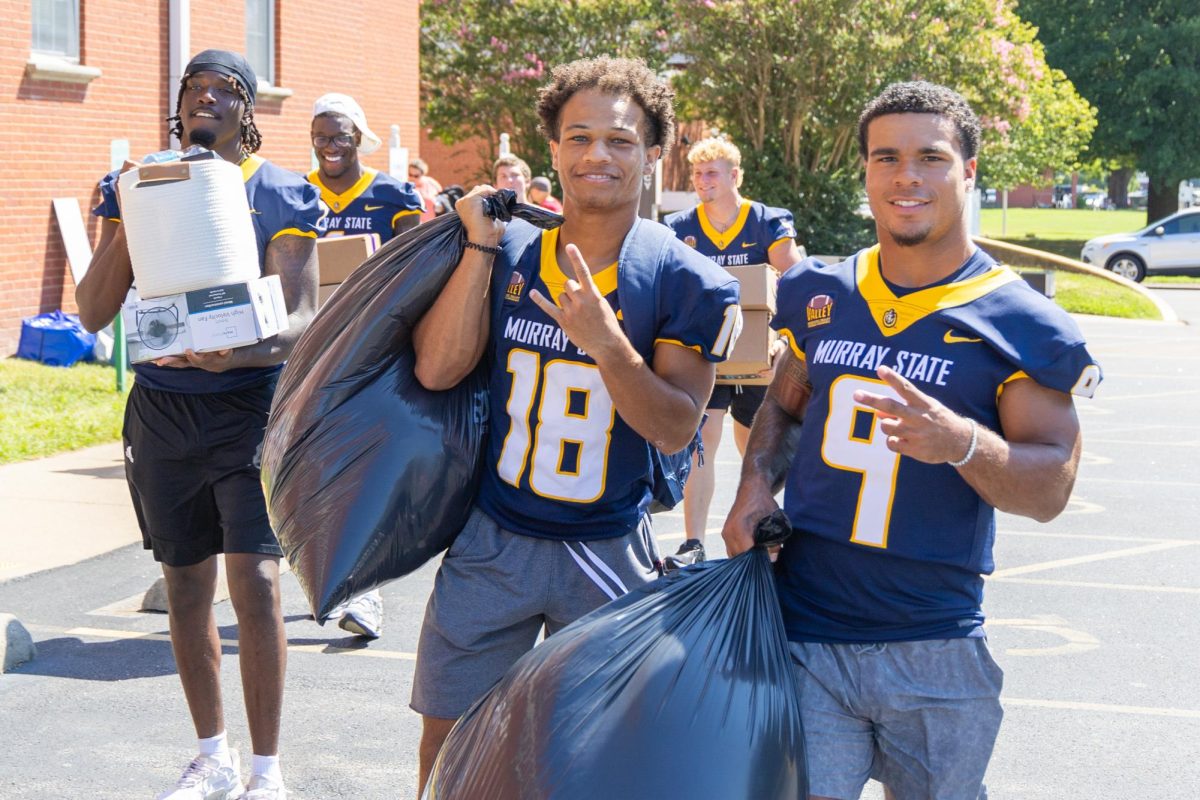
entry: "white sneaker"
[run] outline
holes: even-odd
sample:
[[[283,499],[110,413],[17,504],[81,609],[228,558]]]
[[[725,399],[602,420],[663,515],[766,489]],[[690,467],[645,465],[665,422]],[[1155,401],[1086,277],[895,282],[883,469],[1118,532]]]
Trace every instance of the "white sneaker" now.
[[[193,759],[172,788],[158,795],[156,800],[229,800],[243,796],[244,788],[239,773],[239,763],[237,751],[230,751],[231,765],[224,765],[214,757],[200,755]]]
[[[286,800],[287,792],[282,782],[276,782],[264,775],[256,775],[251,777],[247,791],[240,800]]]
[[[341,610],[341,616],[338,624],[341,629],[371,639],[378,639],[382,633],[383,610],[382,596],[378,590],[372,590],[347,602]]]

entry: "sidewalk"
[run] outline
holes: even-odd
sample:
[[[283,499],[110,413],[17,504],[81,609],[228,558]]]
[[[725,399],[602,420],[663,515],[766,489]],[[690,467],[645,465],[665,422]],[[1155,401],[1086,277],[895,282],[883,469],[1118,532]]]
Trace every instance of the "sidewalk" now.
[[[141,540],[125,480],[120,441],[42,459],[0,466],[0,582],[52,568],[76,563]]]

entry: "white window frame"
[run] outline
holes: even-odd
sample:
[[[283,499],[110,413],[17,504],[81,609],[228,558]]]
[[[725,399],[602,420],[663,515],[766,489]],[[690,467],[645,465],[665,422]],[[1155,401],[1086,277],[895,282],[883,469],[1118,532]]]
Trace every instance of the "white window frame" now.
[[[81,0],[69,0],[73,18],[73,28],[68,31],[68,42],[65,49],[53,49],[38,47],[39,43],[34,40],[34,23],[37,16],[34,7],[40,0],[34,0],[30,4],[30,56],[26,64],[26,70],[30,78],[82,84],[88,83],[101,75],[101,71],[97,68],[84,66],[80,63],[82,36]]]

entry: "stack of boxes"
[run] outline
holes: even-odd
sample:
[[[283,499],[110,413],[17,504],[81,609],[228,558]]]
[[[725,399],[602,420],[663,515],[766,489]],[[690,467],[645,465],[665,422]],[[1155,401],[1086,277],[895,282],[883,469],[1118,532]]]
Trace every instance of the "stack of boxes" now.
[[[717,384],[768,385],[772,377],[758,374],[770,368],[770,351],[780,336],[768,325],[776,310],[776,298],[778,274],[770,265],[733,266],[724,268],[739,280],[743,323],[742,330],[727,360],[717,365]]]
[[[342,282],[380,247],[380,240],[377,233],[340,236],[334,236],[318,239],[317,248],[319,278],[318,307],[324,304]]]

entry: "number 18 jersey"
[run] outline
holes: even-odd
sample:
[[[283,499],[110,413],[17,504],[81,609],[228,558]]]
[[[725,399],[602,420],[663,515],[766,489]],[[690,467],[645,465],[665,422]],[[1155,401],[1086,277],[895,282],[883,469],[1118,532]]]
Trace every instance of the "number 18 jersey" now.
[[[796,532],[782,550],[778,566],[778,586],[788,636],[797,641],[872,642],[961,637],[980,634],[983,575],[993,571],[994,510],[949,464],[927,464],[889,450],[874,410],[853,400],[857,390],[899,397],[875,372],[886,365],[953,411],[1000,432],[998,399],[1010,381],[1030,379],[1052,389],[1091,397],[1101,375],[1071,317],[1027,285],[1018,275],[977,250],[952,280],[899,295],[881,276],[878,246],[828,268],[809,258],[786,273],[779,284],[778,313],[771,324],[787,335],[797,357],[805,360],[812,386],[797,452],[786,481],[785,510]]]
[[[649,506],[652,475],[648,443],[621,419],[594,360],[570,341],[555,321],[528,298],[533,288],[547,298],[558,298],[567,282],[556,261],[557,230],[551,230],[529,246],[511,273],[500,310],[491,320],[490,439],[477,504],[506,530],[543,539],[590,540],[621,536],[634,529]],[[673,312],[659,323],[655,340],[694,349],[711,361],[723,360],[736,317],[737,283],[720,270],[693,271],[667,252],[668,265],[663,274],[663,296],[673,298]],[[618,265],[594,271],[593,279],[624,326],[617,288]],[[723,283],[711,283],[715,274]]]

